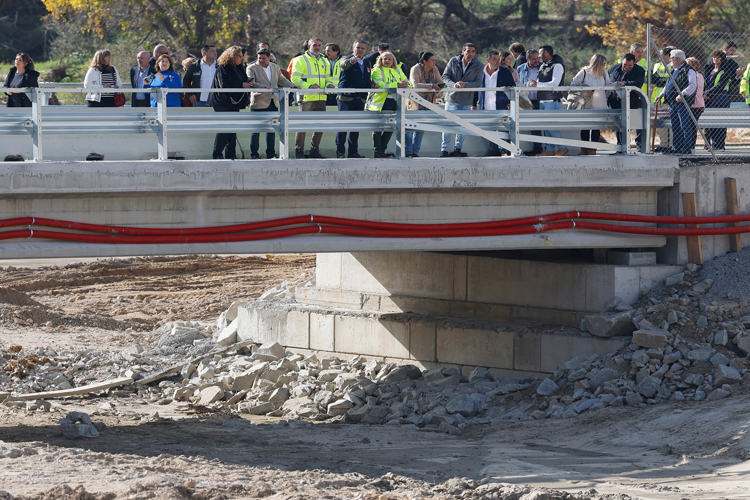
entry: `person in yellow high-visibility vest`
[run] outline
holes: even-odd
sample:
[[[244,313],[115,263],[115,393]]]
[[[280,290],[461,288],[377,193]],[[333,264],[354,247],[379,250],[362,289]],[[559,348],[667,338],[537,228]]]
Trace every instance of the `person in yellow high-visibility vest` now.
[[[746,98],[746,103],[750,106],[750,65],[749,63],[743,75],[741,80],[740,91],[741,95]]]
[[[672,67],[670,63],[668,62],[672,51],[677,49],[672,46],[668,46],[661,50],[662,57],[667,63],[666,67],[658,57],[650,76],[652,85],[651,104],[654,104],[666,86]],[[667,127],[657,127],[656,131],[659,137],[660,145],[654,149],[657,152],[663,152],[671,150],[673,138],[672,129]],[[663,105],[660,109],[660,116],[662,111],[668,112],[668,105]]]
[[[645,49],[642,43],[634,42],[636,43],[631,44],[629,53],[633,54],[635,58],[635,64],[639,66],[644,69],[645,73],[648,74],[648,67],[647,59],[643,57]],[[647,87],[647,83],[645,82],[641,87],[644,93],[648,93]],[[622,58],[615,60],[615,64],[622,64]]]
[[[382,52],[373,68],[371,75],[371,80],[375,88],[385,89],[406,88],[411,87],[411,83],[396,62],[395,56],[390,52]],[[372,92],[368,97],[367,110],[379,112],[386,111],[395,111],[397,108],[394,94],[382,92]],[[385,158],[394,155],[385,153],[393,131],[382,132],[373,132],[374,158]]]
[[[303,89],[333,88],[330,64],[328,58],[322,54],[323,45],[321,39],[314,37],[308,41],[309,50],[298,57],[294,63],[291,78],[291,82]],[[300,95],[299,102],[299,108],[301,112],[314,111],[326,111],[326,94],[308,94]],[[322,132],[314,132],[311,142],[309,158],[324,158],[321,154],[319,148],[322,137]],[[295,158],[304,158],[304,147],[306,132],[298,132],[295,136]]]

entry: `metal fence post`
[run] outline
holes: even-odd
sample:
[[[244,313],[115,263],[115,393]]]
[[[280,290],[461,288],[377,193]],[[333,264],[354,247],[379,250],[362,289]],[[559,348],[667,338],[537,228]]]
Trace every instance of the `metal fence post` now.
[[[35,88],[31,90],[32,111],[31,109],[33,128],[32,134],[33,140],[33,161],[43,161],[43,146],[42,123],[42,100],[43,90]]]
[[[289,159],[289,141],[288,137],[289,131],[288,115],[289,111],[288,101],[289,97],[289,89],[284,87],[282,97],[279,102],[280,104],[279,111],[280,127],[279,125],[280,133],[279,135],[280,139],[280,151],[279,153],[280,159]]]
[[[406,132],[405,127],[406,114],[405,95],[401,94],[397,102],[398,107],[397,120],[397,129],[399,134],[400,152],[400,157],[405,159],[405,136]]]
[[[620,153],[625,154],[629,153],[630,139],[630,92],[626,87],[622,87],[618,90],[622,104],[621,109],[621,117],[622,121],[621,124],[622,128],[621,133],[621,138]]]
[[[653,72],[651,54],[652,47],[651,38],[652,40],[651,25],[649,22],[647,25],[647,36],[646,55],[647,59],[646,80],[647,84],[646,95],[647,93],[646,105],[645,107],[649,109],[649,114],[648,112],[649,121],[651,116],[650,109],[651,105],[652,83],[651,79]]]
[[[520,121],[520,92],[515,87],[512,88],[513,98],[510,111],[512,122],[512,126],[508,128],[510,136],[510,143],[516,146],[517,150],[521,152],[520,143],[518,139],[520,128],[519,119]],[[516,156],[516,151],[511,151],[511,156]]]
[[[168,140],[167,131],[166,92],[160,87],[157,91],[157,109],[158,131],[158,156],[159,160],[168,160]]]

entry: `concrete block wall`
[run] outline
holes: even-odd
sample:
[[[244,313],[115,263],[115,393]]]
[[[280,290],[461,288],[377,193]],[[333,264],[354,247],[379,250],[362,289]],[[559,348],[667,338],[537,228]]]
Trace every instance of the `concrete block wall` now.
[[[477,366],[490,368],[501,376],[524,373],[543,376],[552,372],[571,358],[583,354],[607,354],[628,343],[630,338],[599,339],[585,334],[569,335],[546,333],[521,333],[508,330],[500,323],[465,321],[450,318],[430,317],[411,314],[361,314],[338,312],[285,302],[250,302],[238,306],[239,329],[238,336],[239,341],[278,342],[290,348],[335,353],[342,356],[358,354],[374,358],[417,363],[424,367],[453,365],[469,370]]]
[[[355,311],[387,313],[411,312],[490,321],[522,320],[543,323],[579,325],[583,315],[603,311],[612,300],[630,304],[667,277],[682,270],[682,266],[625,266],[545,262],[427,252],[355,252],[357,253],[317,254],[316,287],[298,289],[297,300],[303,303]]]

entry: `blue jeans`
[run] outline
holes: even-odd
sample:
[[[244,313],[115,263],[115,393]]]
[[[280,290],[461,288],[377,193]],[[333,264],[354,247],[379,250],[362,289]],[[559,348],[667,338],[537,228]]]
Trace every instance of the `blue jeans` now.
[[[695,127],[693,123],[689,106],[685,102],[675,103],[670,105],[670,121],[672,126],[673,136],[673,143],[672,150],[679,154],[692,154],[692,144]]]
[[[539,110],[559,110],[561,107],[561,101],[539,101]],[[545,130],[544,133],[546,137],[562,138],[561,132],[556,130]],[[563,146],[557,146],[553,144],[546,144],[546,151],[550,151],[555,152],[557,148],[562,149],[565,147]]]
[[[421,148],[421,144],[424,136],[424,131],[408,131],[405,135],[405,155],[416,154],[418,155]]]
[[[461,105],[450,102],[445,102],[445,109],[449,111],[460,110],[470,110],[472,105]],[[451,138],[453,134],[444,133],[442,134],[441,151],[449,151],[450,146]],[[455,144],[455,148],[461,149],[464,141],[464,136],[461,134],[456,134]]]
[[[195,106],[193,107],[208,107],[206,101],[203,101],[197,100]]]

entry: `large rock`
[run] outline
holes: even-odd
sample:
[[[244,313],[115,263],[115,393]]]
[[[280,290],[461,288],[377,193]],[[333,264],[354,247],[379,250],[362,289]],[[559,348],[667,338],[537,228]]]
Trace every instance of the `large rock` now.
[[[712,347],[708,346],[704,346],[697,349],[693,349],[687,353],[687,359],[692,361],[705,362],[709,360],[716,352]]]
[[[653,327],[651,328],[640,329],[633,332],[632,342],[639,346],[647,348],[663,349],[668,344],[669,332],[659,328]]]
[[[598,337],[607,338],[618,336],[624,336],[632,334],[636,327],[632,322],[630,310],[625,312],[619,312],[611,314],[601,314],[589,315],[585,317],[586,326],[590,334]]]
[[[99,437],[99,433],[93,424],[88,414],[80,412],[69,412],[65,418],[61,418],[58,422],[60,425],[63,436],[70,439],[93,438]]]
[[[643,379],[636,387],[636,391],[643,396],[647,398],[651,398],[658,393],[661,382],[654,377],[650,376]]]
[[[534,377],[525,377],[515,378],[507,377],[501,381],[496,392],[502,394],[506,394],[519,391],[535,385],[539,380]]]
[[[339,399],[327,405],[327,414],[330,416],[335,416],[342,415],[346,413],[352,408],[353,408],[353,404],[349,401],[345,399]]]
[[[740,374],[736,369],[729,366],[722,366],[717,367],[714,374],[714,381],[713,385],[716,387],[720,387],[725,384],[733,384],[741,382],[742,378]]]
[[[275,361],[284,357],[286,353],[285,348],[278,343],[274,342],[261,345],[258,350],[255,354],[256,359],[260,359],[264,361]]]
[[[240,411],[246,413],[253,415],[264,415],[275,410],[275,405],[271,402],[264,402],[260,403],[244,403],[238,406]]]
[[[616,370],[605,368],[598,371],[589,381],[590,387],[594,390],[602,386],[607,382],[614,379],[619,378],[619,374]]]
[[[238,339],[237,335],[239,324],[239,320],[235,319],[225,328],[217,333],[214,340],[220,346],[228,346],[236,343]]]
[[[537,394],[546,397],[550,396],[554,394],[559,390],[559,386],[555,382],[548,378],[543,380],[537,389]]]
[[[204,389],[200,392],[200,396],[199,405],[208,405],[217,401],[221,400],[224,396],[224,390],[220,387],[216,386],[212,386]]]
[[[738,339],[736,343],[737,346],[739,350],[746,354],[750,354],[750,335],[744,335],[744,336]]]
[[[414,380],[419,379],[422,375],[421,370],[417,366],[409,364],[401,365],[396,367],[387,374],[382,380],[389,382],[398,382],[406,380]]]
[[[466,417],[475,416],[478,408],[475,401],[466,394],[462,394],[454,397],[446,404],[446,410],[452,414],[458,413]]]
[[[301,398],[295,398],[287,400],[282,407],[283,415],[292,418],[308,418],[308,419],[317,417],[319,414],[318,404],[308,398],[305,397]]]
[[[235,392],[244,390],[251,389],[256,379],[257,374],[249,371],[247,371],[239,375],[234,378],[231,385],[231,390]]]

